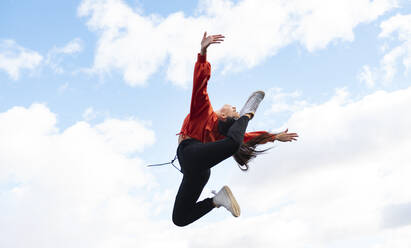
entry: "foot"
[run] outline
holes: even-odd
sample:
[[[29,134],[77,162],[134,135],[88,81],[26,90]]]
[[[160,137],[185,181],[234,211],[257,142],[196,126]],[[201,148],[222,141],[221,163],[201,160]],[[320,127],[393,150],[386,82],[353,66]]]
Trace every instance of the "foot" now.
[[[253,118],[258,107],[261,102],[264,98],[265,94],[263,91],[257,91],[253,93],[252,93],[243,107],[240,112],[239,115],[242,116],[249,114],[251,119]]]
[[[213,202],[216,207],[224,206],[228,211],[230,211],[234,217],[236,217],[240,216],[240,208],[238,204],[229,187],[228,186],[225,186],[217,193],[214,191],[211,192],[214,194]]]

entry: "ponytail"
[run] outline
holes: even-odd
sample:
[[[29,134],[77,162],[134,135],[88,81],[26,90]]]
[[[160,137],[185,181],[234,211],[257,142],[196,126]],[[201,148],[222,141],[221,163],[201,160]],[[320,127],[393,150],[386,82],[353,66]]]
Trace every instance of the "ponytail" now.
[[[258,150],[256,149],[258,145],[264,144],[273,139],[273,134],[267,133],[263,133],[253,138],[247,142],[246,143],[242,143],[239,149],[233,156],[239,167],[242,171],[247,171],[249,168],[248,163],[258,155],[259,155],[271,149],[273,147],[262,150]]]

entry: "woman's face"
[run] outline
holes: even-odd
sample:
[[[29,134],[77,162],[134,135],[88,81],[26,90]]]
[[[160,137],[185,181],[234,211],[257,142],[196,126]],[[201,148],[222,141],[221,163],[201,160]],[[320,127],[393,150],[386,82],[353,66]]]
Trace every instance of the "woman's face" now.
[[[238,112],[236,111],[236,107],[231,106],[233,105],[226,104],[220,109],[219,114],[220,112],[220,117],[224,119],[227,118],[236,118],[236,119],[240,117]]]

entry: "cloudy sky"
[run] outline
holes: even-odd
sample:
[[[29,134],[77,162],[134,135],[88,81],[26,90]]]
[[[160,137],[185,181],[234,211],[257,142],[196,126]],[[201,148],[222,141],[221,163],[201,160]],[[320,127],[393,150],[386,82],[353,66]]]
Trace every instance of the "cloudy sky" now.
[[[411,2],[407,0],[201,0],[194,1],[124,0],[26,1],[3,0],[0,4],[0,247],[10,248],[99,247],[194,247],[373,248],[411,248],[411,114]],[[249,172],[239,170],[232,158],[214,168],[201,198],[211,196],[211,190],[230,185],[240,204],[243,214],[237,219],[220,207],[194,224],[183,228],[175,227],[171,221],[172,206],[182,175],[172,167],[146,168],[146,164],[166,162],[174,157],[177,144],[176,136],[189,109],[193,68],[204,31],[227,36],[224,43],[209,47],[208,59],[213,69],[208,91],[215,109],[227,103],[240,107],[253,90],[265,90],[266,98],[249,126],[249,131],[266,130],[277,132],[286,128],[301,135],[297,143],[271,143],[274,148],[251,163]]]

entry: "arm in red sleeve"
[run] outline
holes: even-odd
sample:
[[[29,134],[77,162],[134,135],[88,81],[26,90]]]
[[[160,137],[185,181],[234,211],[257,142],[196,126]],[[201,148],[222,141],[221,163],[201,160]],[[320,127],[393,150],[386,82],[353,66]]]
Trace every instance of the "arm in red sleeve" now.
[[[254,138],[262,134],[267,133],[269,132],[263,131],[257,131],[255,132],[249,132],[245,133],[244,138],[244,143],[245,143]],[[271,141],[274,141],[275,136],[276,135],[272,134],[273,136],[273,140]]]
[[[197,54],[197,61],[195,65],[193,81],[193,88],[191,101],[190,112],[190,117],[193,118],[199,117],[205,115],[209,115],[213,110],[208,96],[207,89],[207,84],[211,74],[211,65],[206,61],[206,55]]]

